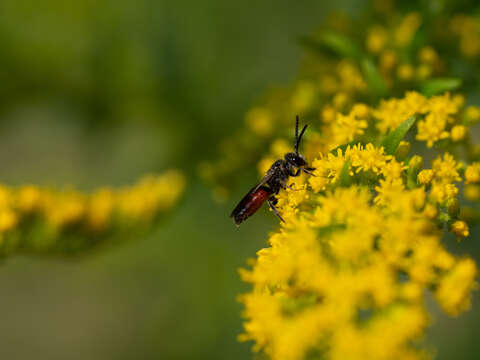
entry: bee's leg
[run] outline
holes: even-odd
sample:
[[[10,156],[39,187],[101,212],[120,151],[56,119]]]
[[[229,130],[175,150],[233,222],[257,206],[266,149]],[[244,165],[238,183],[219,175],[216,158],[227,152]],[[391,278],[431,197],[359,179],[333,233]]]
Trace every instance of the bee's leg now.
[[[293,172],[289,174],[291,175],[289,176],[294,177],[298,177],[300,174],[302,170],[299,168],[298,168],[294,174]]]
[[[286,180],[283,180],[283,179],[279,181],[279,190],[282,189],[284,190],[288,188],[292,190],[296,190],[292,188],[293,183],[289,186],[288,184],[287,186]],[[276,194],[274,195],[278,195],[279,191],[278,191],[274,193]]]
[[[293,191],[298,191],[303,189],[297,189],[293,188],[293,185],[295,185],[295,183],[293,183],[290,185],[284,184],[284,187],[289,189]]]
[[[280,220],[280,221],[285,222],[278,212],[275,206],[275,205],[278,201],[279,200],[275,197],[273,196],[268,199],[267,200],[268,203],[270,207],[274,213]]]
[[[317,176],[315,175],[314,175],[312,171],[316,170],[314,169],[316,168],[312,168],[308,167],[310,168],[301,168],[301,170],[307,174],[311,175],[312,176]]]

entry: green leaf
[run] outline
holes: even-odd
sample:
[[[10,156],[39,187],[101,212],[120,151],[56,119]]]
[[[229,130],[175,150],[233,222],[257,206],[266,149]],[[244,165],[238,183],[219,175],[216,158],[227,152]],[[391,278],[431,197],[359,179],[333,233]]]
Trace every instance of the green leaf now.
[[[426,96],[431,96],[439,94],[447,91],[451,91],[456,89],[460,87],[462,83],[462,80],[458,78],[436,78],[425,81],[422,85],[421,90],[422,94]]]
[[[412,126],[413,126],[417,118],[414,114],[402,123],[395,129],[389,133],[385,139],[383,140],[381,144],[384,148],[387,155],[394,155],[397,148],[401,141]]]
[[[353,41],[347,37],[339,33],[335,32],[324,32],[321,37],[323,44],[328,47],[336,53],[341,56],[355,58],[359,58],[361,51]]]
[[[319,35],[312,37],[300,37],[300,43],[312,49],[317,51],[324,52],[327,50],[332,52],[336,55],[340,57],[345,57],[350,58],[359,59],[361,54],[361,50],[359,48],[352,40],[345,36],[339,33],[330,31],[324,31]]]
[[[351,183],[350,170],[351,160],[349,159],[347,159],[341,171],[339,178],[339,185],[342,187],[348,187]]]
[[[361,68],[367,82],[369,89],[377,96],[383,96],[386,92],[386,86],[383,78],[375,65],[372,60],[368,58],[364,58],[361,62]]]

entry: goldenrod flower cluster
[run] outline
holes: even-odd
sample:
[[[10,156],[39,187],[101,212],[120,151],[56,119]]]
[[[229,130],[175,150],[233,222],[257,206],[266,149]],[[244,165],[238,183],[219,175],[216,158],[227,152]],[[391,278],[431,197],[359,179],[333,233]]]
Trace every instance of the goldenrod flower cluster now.
[[[461,181],[480,182],[478,163],[466,167],[447,152],[433,160],[430,168],[424,168],[422,157],[410,155],[398,151],[409,147],[407,141],[398,142],[389,154],[384,146],[371,143],[350,145],[327,152],[318,151],[312,162],[315,176],[296,178],[294,188],[279,193],[278,208],[286,223],[268,239],[270,246],[259,251],[256,259],[251,262],[252,270],[241,270],[242,279],[253,284],[253,291],[240,297],[245,306],[245,332],[240,339],[255,341],[255,349],[264,351],[270,358],[282,360],[307,359],[314,354],[326,359],[422,359],[428,355],[422,348],[422,337],[430,321],[423,296],[430,291],[447,314],[457,315],[470,307],[470,295],[475,286],[477,267],[472,259],[453,256],[442,244],[444,224],[460,239],[469,236],[468,224],[459,216],[458,185]],[[423,138],[423,122],[433,113],[430,127],[443,126],[443,116],[461,116],[464,107],[448,94],[427,98],[415,93],[408,93],[404,98],[388,100],[369,110],[362,104],[355,105],[349,115],[338,114],[333,122],[325,124],[322,133],[311,133],[306,145],[311,151],[318,146],[318,138],[330,150],[340,142],[361,138],[365,128],[377,128],[379,134],[402,126],[397,119],[418,115],[416,135],[417,140],[437,142],[436,137]],[[389,140],[396,136],[394,130],[386,134]]]
[[[4,255],[14,252],[55,252],[68,253],[91,248],[109,239],[125,238],[127,234],[146,228],[157,216],[170,210],[178,201],[184,189],[185,183],[184,176],[178,171],[172,170],[160,175],[151,175],[143,177],[136,185],[115,189],[103,188],[87,194],[74,190],[59,191],[30,185],[13,188],[0,185],[0,253]]]
[[[295,115],[310,125],[300,150],[315,169],[313,176],[302,175],[291,179],[294,188],[279,192],[277,208],[285,221],[268,239],[269,246],[258,251],[249,270],[241,269],[242,280],[252,284],[252,291],[239,297],[244,305],[245,330],[239,339],[254,341],[254,348],[273,360],[325,359],[330,360],[360,360],[425,359],[433,356],[423,344],[423,336],[431,320],[424,297],[430,292],[447,315],[455,316],[470,308],[471,293],[476,287],[477,266],[471,258],[451,254],[442,242],[468,238],[475,222],[480,222],[480,146],[474,144],[470,132],[480,121],[480,107],[470,104],[469,91],[480,80],[472,61],[480,52],[479,22],[472,16],[452,13],[453,6],[403,13],[396,10],[392,1],[376,1],[365,21],[340,17],[302,41],[305,46],[305,57],[296,80],[289,87],[273,89],[247,114],[244,129],[222,143],[220,160],[202,165],[202,174],[225,196],[232,176],[269,145],[270,150],[257,165],[262,177],[273,162],[292,149],[291,134]],[[462,85],[462,94],[456,92]]]
[[[269,235],[269,247],[259,250],[250,270],[241,269],[242,280],[252,284],[252,291],[240,297],[244,304],[245,330],[240,339],[253,341],[255,350],[264,352],[272,360],[291,360],[312,358],[366,360],[431,358],[432,354],[425,350],[422,337],[431,320],[425,301],[426,294],[431,293],[446,314],[455,316],[470,308],[471,293],[476,287],[477,266],[471,258],[452,255],[442,243],[447,231],[459,240],[470,236],[469,221],[480,219],[479,206],[465,208],[463,199],[478,203],[480,199],[480,151],[470,138],[470,128],[480,121],[480,107],[467,105],[466,96],[446,91],[457,87],[459,82],[434,77],[440,74],[448,74],[446,64],[433,45],[411,46],[423,19],[419,13],[411,13],[383,25],[373,25],[366,31],[365,48],[371,55],[356,62],[354,51],[346,45],[335,66],[320,70],[307,59],[308,69],[289,91],[276,93],[277,101],[270,99],[254,109],[268,115],[270,129],[275,122],[284,126],[286,116],[292,119],[295,112],[303,114],[310,126],[302,151],[315,169],[314,175],[291,179],[295,188],[280,192],[277,208],[285,221],[279,230]],[[291,143],[282,136],[271,142],[269,154],[259,162],[258,170],[263,175],[273,161],[291,150]],[[430,148],[438,150],[427,163],[420,155]],[[331,64],[331,60],[323,59],[316,64]],[[457,154],[464,154],[470,163],[461,160]],[[346,40],[338,36],[333,43]]]

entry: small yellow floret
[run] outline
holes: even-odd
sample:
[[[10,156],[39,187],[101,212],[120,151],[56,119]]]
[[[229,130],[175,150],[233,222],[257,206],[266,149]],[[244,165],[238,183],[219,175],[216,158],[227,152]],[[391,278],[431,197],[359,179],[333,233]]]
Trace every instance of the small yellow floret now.
[[[384,48],[386,43],[388,39],[386,29],[380,26],[374,26],[368,30],[366,45],[367,49],[372,53],[376,54],[380,52]]]
[[[0,211],[0,232],[4,232],[14,228],[18,221],[18,217],[16,213],[9,209],[4,209]]]
[[[480,122],[480,107],[476,106],[469,106],[465,109],[464,114],[465,120],[473,124],[478,122],[479,120]]]
[[[262,136],[266,136],[271,134],[273,127],[273,121],[271,112],[267,108],[259,107],[255,107],[248,112],[245,117],[245,121],[248,127],[256,134]]]
[[[469,184],[465,186],[464,191],[464,195],[467,200],[474,201],[479,201],[480,199],[480,186],[476,184]]]
[[[468,130],[465,126],[461,125],[455,125],[451,130],[451,137],[453,141],[460,141],[464,139],[468,131]]]
[[[414,69],[412,65],[408,64],[402,64],[398,66],[397,71],[397,76],[400,80],[404,81],[408,81],[412,79],[414,74]]]
[[[473,163],[473,164],[467,167],[465,171],[465,176],[466,182],[467,184],[480,182],[480,163]]]
[[[456,221],[452,224],[451,231],[455,234],[460,238],[464,238],[469,236],[469,228],[466,222],[458,220],[459,221]]]
[[[421,171],[420,172],[418,175],[418,180],[420,184],[425,185],[430,184],[434,177],[434,171],[430,169],[426,169]]]
[[[436,62],[438,60],[438,56],[437,53],[433,47],[429,46],[426,46],[419,50],[418,57],[420,62],[428,64],[432,64]]]

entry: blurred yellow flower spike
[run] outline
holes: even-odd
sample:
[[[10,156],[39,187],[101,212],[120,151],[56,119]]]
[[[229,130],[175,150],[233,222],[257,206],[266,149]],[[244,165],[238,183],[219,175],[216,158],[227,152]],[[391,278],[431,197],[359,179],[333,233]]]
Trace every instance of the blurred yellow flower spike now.
[[[170,210],[178,201],[184,190],[185,184],[184,176],[178,171],[171,170],[159,175],[150,175],[143,178],[135,185],[118,189],[105,188],[86,194],[74,190],[56,191],[31,185],[14,188],[0,187],[0,254],[4,256],[16,251],[28,252],[74,253],[81,250],[87,250],[111,238],[117,241],[130,233],[140,232],[158,216]]]

